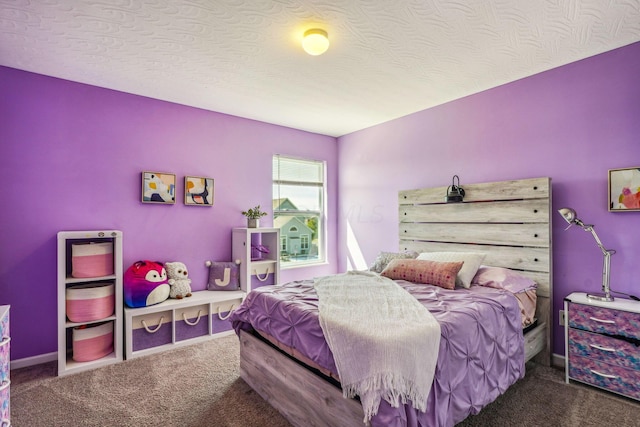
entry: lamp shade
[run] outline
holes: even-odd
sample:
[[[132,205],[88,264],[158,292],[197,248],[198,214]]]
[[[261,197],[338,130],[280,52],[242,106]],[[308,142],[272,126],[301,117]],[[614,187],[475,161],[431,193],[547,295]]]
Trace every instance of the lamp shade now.
[[[576,218],[576,213],[574,209],[570,208],[562,208],[558,210],[558,211],[567,222],[567,223],[571,224],[575,222]]]
[[[459,181],[459,177],[455,174],[452,179],[452,185],[447,188],[447,193],[445,197],[445,203],[462,203],[465,195],[465,190],[460,186]],[[457,185],[455,184],[457,179]]]
[[[302,45],[304,50],[309,54],[315,56],[320,55],[327,51],[329,44],[328,33],[324,30],[315,28],[305,31],[303,38]]]

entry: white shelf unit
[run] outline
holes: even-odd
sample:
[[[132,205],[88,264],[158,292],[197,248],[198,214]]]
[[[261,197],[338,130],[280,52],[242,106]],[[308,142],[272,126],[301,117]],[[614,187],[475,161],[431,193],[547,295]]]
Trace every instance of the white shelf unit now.
[[[63,376],[123,361],[123,340],[122,336],[123,324],[122,308],[123,304],[123,291],[122,232],[117,230],[105,230],[103,231],[62,231],[57,234],[58,258],[58,287],[57,291],[58,303],[58,375]],[[69,321],[66,311],[66,289],[73,285],[97,283],[99,282],[112,282],[114,286],[114,312],[111,316],[93,321],[80,323]],[[113,260],[114,266],[112,275],[88,278],[72,278],[72,244],[100,243],[111,242],[113,246]],[[73,361],[73,329],[77,327],[97,325],[104,322],[113,322],[113,352],[96,360],[81,362]]]
[[[233,333],[229,319],[230,313],[239,306],[246,296],[245,291],[211,291],[205,290],[193,292],[191,297],[187,297],[180,299],[169,299],[161,303],[146,307],[134,308],[125,307],[125,351],[126,359],[130,359],[204,341],[213,338]]]
[[[240,260],[240,279],[241,289],[248,293],[253,289],[262,286],[279,284],[280,280],[280,228],[234,228],[232,235],[232,260]],[[260,258],[256,257],[252,257],[252,246],[261,245],[268,248],[269,253],[261,253]]]

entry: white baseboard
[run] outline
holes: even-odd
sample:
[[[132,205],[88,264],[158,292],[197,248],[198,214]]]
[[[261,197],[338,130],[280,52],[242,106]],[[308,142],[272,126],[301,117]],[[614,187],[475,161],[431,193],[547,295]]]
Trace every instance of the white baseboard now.
[[[56,361],[58,355],[56,351],[51,353],[43,354],[31,357],[24,358],[15,360],[11,360],[10,365],[10,370],[18,369],[30,366],[36,365],[53,361]]]
[[[565,357],[566,356],[553,353],[552,356],[552,366],[564,369],[565,367]]]

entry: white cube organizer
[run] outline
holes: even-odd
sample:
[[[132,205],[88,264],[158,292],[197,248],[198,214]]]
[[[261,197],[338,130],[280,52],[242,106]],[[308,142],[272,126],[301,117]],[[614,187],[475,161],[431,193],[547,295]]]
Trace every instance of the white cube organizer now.
[[[77,362],[86,362],[96,360],[104,357],[114,351],[113,332],[113,322],[111,321],[105,323],[88,326],[77,327],[73,329],[73,360]]]
[[[240,262],[239,268],[240,285],[242,290],[247,292],[260,287],[270,285],[275,285],[279,283],[280,265],[280,228],[233,228],[232,233],[232,259]]]
[[[125,349],[126,359],[147,355],[184,345],[192,344],[220,336],[233,333],[229,318],[232,311],[239,307],[247,294],[243,291],[211,291],[205,290],[193,292],[191,297],[179,299],[169,299],[161,303],[150,306],[138,308],[125,307]]]
[[[114,314],[115,302],[115,285],[111,282],[97,282],[71,286],[66,289],[66,313],[69,320],[73,322],[87,322],[94,321],[106,318]]]
[[[117,230],[94,230],[92,231],[61,231],[57,233],[57,313],[58,335],[58,375],[63,376],[123,361],[123,291],[122,232]]]

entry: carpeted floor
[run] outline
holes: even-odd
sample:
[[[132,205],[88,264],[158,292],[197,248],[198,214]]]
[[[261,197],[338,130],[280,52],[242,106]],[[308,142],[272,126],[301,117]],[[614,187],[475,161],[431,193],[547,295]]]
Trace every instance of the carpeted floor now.
[[[235,335],[128,361],[90,371],[64,377],[56,377],[56,362],[11,371],[11,400],[12,425],[16,427],[167,426],[194,427],[282,427],[290,425],[258,395],[239,378],[239,347]],[[640,425],[640,404],[577,384],[565,385],[563,372],[529,363],[526,377],[513,386],[492,404],[483,409],[479,415],[470,417],[458,426],[613,426],[620,427]]]

